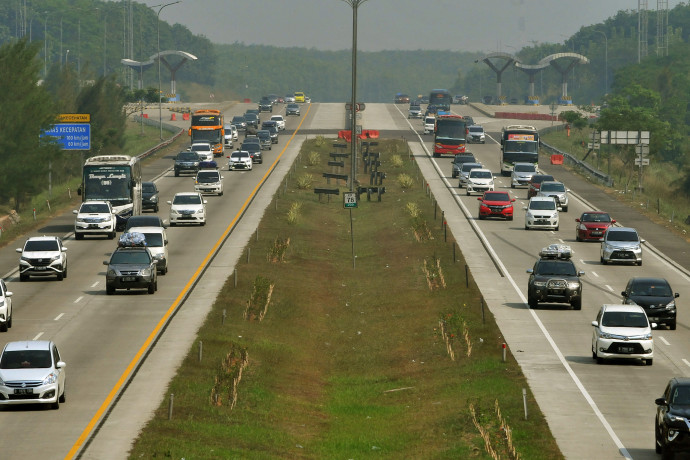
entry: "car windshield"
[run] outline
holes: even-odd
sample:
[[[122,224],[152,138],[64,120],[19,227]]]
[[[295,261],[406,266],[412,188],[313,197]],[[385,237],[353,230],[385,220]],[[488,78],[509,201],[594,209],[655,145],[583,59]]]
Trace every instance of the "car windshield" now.
[[[52,368],[52,358],[49,350],[17,350],[15,351],[6,351],[4,352],[0,361],[0,368],[5,369],[36,368]]]
[[[560,183],[544,183],[541,187],[541,191],[544,192],[565,192],[565,188],[564,184]]]
[[[234,116],[232,120],[233,123],[240,123],[245,122],[245,120],[244,116]]]
[[[607,240],[611,241],[634,242],[638,242],[638,237],[636,231],[625,231],[609,230],[607,234]]]
[[[137,265],[149,264],[151,263],[151,259],[147,251],[117,251],[113,253],[110,262],[111,265],[118,264],[139,264]]]
[[[602,322],[602,326],[611,327],[619,327],[642,328],[648,327],[648,323],[646,315],[642,312],[625,312],[613,311],[611,312],[607,312],[603,315]]]
[[[487,201],[510,201],[510,198],[508,194],[503,192],[487,192],[484,196],[484,200]]]
[[[231,159],[236,160],[240,160],[243,158],[248,158],[249,156],[250,155],[246,152],[233,152],[231,155]]]
[[[161,233],[144,233],[145,238],[146,242],[146,245],[150,247],[162,247],[163,245],[163,237]]]
[[[611,222],[611,218],[608,214],[594,213],[584,213],[581,218],[581,222]]]
[[[572,276],[576,276],[577,274],[574,264],[566,262],[552,261],[541,261],[538,265],[537,274],[542,275],[557,275]]]
[[[458,164],[468,163],[472,163],[476,161],[474,157],[470,156],[456,155],[453,159],[453,163]]]
[[[470,173],[469,177],[471,178],[475,178],[486,179],[492,178],[492,174],[490,171],[472,170]]]
[[[541,184],[541,182],[553,180],[553,177],[549,176],[546,176],[536,175],[532,177],[532,183],[535,184]]]
[[[479,133],[483,132],[483,128],[481,127],[470,127],[469,130],[470,132]]]
[[[142,182],[142,191],[146,193],[152,193],[156,192],[156,188],[155,184],[151,183],[144,182],[143,184]]]
[[[671,400],[671,403],[675,405],[690,405],[690,386],[679,386],[674,389]]]
[[[260,145],[257,143],[246,143],[242,145],[242,147],[243,149],[251,153],[252,152],[260,151]]]
[[[202,171],[198,173],[197,178],[197,182],[202,183],[212,183],[217,182],[220,180],[219,173],[216,171]]]
[[[539,200],[532,200],[529,205],[529,209],[534,210],[555,210],[556,206],[555,201],[551,200],[547,200],[543,201]]]
[[[630,291],[630,295],[637,296],[669,297],[673,295],[670,286],[665,283],[660,283],[657,281],[637,281],[633,283]]]
[[[177,159],[183,161],[198,161],[198,156],[196,153],[192,152],[182,152],[178,154]]]
[[[535,172],[536,168],[532,165],[516,165],[515,164],[514,171],[519,172]]]
[[[157,216],[131,216],[127,221],[126,229],[137,227],[152,226],[157,227],[161,226],[161,219]]]
[[[178,205],[182,204],[183,205],[189,205],[191,204],[196,205],[201,204],[201,198],[197,195],[176,195],[173,200],[173,204]]]
[[[464,163],[461,170],[464,172],[467,172],[473,170],[471,169],[476,169],[481,168],[482,165],[475,163]]]
[[[45,251],[59,251],[59,247],[56,240],[31,240],[27,241],[25,246],[24,251],[34,252]]]
[[[107,204],[101,203],[96,204],[94,203],[85,203],[81,206],[80,213],[108,213],[110,212]]]

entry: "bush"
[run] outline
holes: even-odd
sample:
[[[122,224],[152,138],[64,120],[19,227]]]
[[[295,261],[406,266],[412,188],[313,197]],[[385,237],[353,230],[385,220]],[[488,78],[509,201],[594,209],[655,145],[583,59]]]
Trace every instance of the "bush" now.
[[[397,177],[397,181],[401,188],[406,189],[412,188],[414,184],[414,179],[410,176],[407,174],[401,174]]]
[[[314,180],[312,174],[306,173],[297,178],[296,183],[296,184],[298,188],[303,190],[311,188]]]

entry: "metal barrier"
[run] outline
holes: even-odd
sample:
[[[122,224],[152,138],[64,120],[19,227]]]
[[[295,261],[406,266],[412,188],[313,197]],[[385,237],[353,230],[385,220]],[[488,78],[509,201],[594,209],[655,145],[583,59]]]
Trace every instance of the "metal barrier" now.
[[[564,152],[540,140],[541,146],[549,152],[549,155],[563,155],[564,163],[586,172],[598,182],[609,187],[613,187],[614,183],[613,179],[608,175],[588,164],[578,159],[573,155],[567,152]],[[554,129],[549,128],[539,131],[543,134]]]
[[[175,133],[182,128],[174,125],[163,122],[162,124],[162,128],[167,131]],[[160,125],[159,120],[155,120],[151,118],[147,117],[143,117],[143,124],[150,126],[159,127]],[[140,115],[134,115],[133,118],[135,122],[140,123],[142,119]]]

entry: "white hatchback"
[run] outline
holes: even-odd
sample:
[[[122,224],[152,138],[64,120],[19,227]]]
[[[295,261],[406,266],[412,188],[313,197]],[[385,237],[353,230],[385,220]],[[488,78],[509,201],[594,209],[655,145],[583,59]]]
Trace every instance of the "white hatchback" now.
[[[657,326],[654,322],[650,324],[643,308],[637,305],[613,305],[607,304],[602,306],[595,321],[591,323],[594,328],[592,340],[592,356],[600,365],[606,359],[618,358],[631,359],[641,359],[648,365],[652,365],[653,361],[654,347],[652,333],[652,328]]]
[[[229,157],[228,166],[228,170],[252,170],[253,166],[253,162],[249,152],[247,151],[234,151]]]
[[[217,169],[202,169],[198,171],[195,182],[195,191],[204,194],[215,194],[219,196],[223,196],[223,177]]]
[[[272,115],[270,119],[271,121],[275,121],[278,128],[281,131],[286,129],[285,118],[281,115]]]
[[[199,192],[180,192],[175,195],[172,201],[166,201],[170,206],[171,204],[169,221],[171,227],[181,223],[197,223],[203,226],[206,224],[206,209],[205,205],[207,202]]]
[[[552,229],[558,231],[559,227],[559,216],[557,204],[555,198],[551,197],[543,197],[535,196],[530,199],[528,206],[524,207],[526,211],[525,218],[525,229],[541,228]]]
[[[198,142],[200,143],[195,143],[191,145],[190,150],[196,153],[199,157],[200,161],[212,161],[214,156],[213,150],[210,144],[206,142]]]
[[[489,169],[479,168],[477,169],[471,169],[467,178],[466,187],[466,195],[470,195],[477,192],[482,193],[486,191],[494,191],[494,182],[492,173]]]

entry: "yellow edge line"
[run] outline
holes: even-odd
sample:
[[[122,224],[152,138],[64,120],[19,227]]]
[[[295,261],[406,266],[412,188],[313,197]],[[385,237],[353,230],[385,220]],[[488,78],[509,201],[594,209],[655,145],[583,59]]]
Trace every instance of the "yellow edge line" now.
[[[244,202],[240,210],[214,245],[183,289],[152,331],[109,393],[66,456],[65,460],[74,458],[97,424],[133,371],[142,357],[167,321],[177,308],[182,300],[199,277],[202,271],[223,242],[258,191],[275,167],[298,132],[306,118],[311,108],[311,103],[304,116],[281,152]]]

